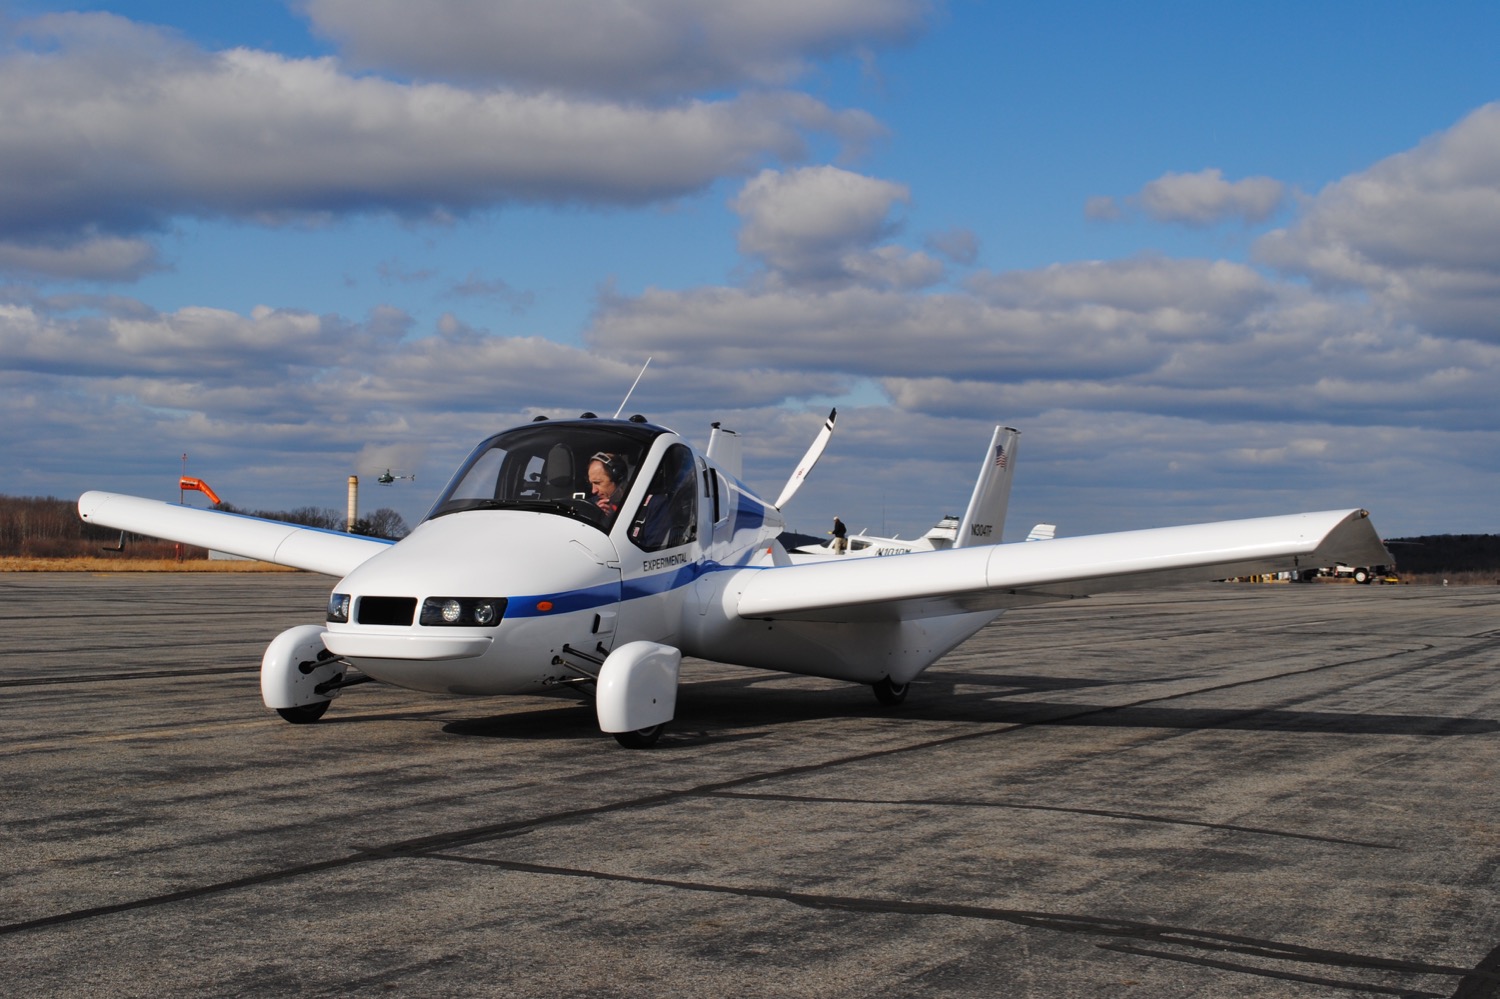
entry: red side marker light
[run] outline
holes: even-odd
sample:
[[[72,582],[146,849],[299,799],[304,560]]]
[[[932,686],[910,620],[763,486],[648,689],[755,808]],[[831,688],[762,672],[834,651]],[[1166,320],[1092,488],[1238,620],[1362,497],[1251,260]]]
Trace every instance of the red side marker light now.
[[[552,610],[554,605],[551,601],[545,600],[537,602],[537,610],[541,612],[548,612]]]

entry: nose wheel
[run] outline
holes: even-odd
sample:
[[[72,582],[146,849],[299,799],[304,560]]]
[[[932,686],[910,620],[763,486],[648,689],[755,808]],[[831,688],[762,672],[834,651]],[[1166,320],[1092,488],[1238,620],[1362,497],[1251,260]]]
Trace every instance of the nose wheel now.
[[[293,724],[310,724],[319,720],[327,710],[331,702],[329,699],[311,704],[276,709],[277,713],[286,721]]]

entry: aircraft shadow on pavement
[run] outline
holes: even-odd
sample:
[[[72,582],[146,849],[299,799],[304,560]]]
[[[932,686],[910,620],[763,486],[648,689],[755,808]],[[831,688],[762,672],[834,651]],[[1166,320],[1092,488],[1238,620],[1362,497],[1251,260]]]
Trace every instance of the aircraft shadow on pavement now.
[[[907,702],[893,708],[882,707],[863,687],[823,691],[765,689],[721,694],[699,684],[679,697],[678,719],[683,725],[713,728],[717,725],[771,724],[848,717],[887,717],[914,721],[959,722],[1002,725],[1057,725],[1117,728],[1215,729],[1418,736],[1488,735],[1500,731],[1500,722],[1488,719],[1429,715],[1248,708],[1240,709],[1181,707],[1157,704],[1115,706],[1106,702],[1034,700],[988,692],[956,691],[946,677],[934,677],[932,681],[914,681]],[[1039,686],[1041,690],[1105,686],[1090,682],[1052,683]],[[1017,694],[1024,684],[1004,682],[1003,690]]]
[[[786,675],[768,675],[691,683],[680,689],[677,713],[661,746],[732,741],[763,737],[779,725],[828,720],[879,717],[913,722],[958,722],[1001,726],[1042,725],[1193,730],[1219,729],[1363,735],[1435,736],[1487,735],[1500,731],[1500,720],[1429,715],[1248,708],[1203,708],[1157,704],[1112,705],[1106,702],[1034,700],[1036,692],[1118,686],[1118,682],[1048,677],[978,675],[990,691],[957,690],[973,681],[965,674],[934,674],[914,682],[908,700],[896,707],[881,706],[865,686],[850,684],[817,689],[785,683]],[[578,701],[447,722],[444,733],[470,737],[560,741],[597,740],[600,736],[591,702]]]

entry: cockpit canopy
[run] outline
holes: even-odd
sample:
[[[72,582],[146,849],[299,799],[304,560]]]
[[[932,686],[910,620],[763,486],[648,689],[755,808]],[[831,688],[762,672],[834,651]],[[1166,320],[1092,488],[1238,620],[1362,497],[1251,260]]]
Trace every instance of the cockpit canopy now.
[[[573,421],[540,421],[497,434],[480,444],[465,461],[428,514],[427,520],[461,511],[481,509],[517,509],[562,514],[610,531],[626,494],[635,483],[653,440],[667,430],[651,424],[598,419]],[[599,467],[591,484],[590,465],[597,460]],[[599,493],[601,485],[609,495]]]

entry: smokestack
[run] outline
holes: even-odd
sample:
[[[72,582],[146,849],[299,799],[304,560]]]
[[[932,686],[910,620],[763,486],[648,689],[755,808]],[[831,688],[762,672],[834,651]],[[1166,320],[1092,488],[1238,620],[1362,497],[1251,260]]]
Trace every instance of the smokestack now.
[[[351,474],[348,478],[348,497],[346,533],[353,533],[357,522],[358,496],[358,477]]]

